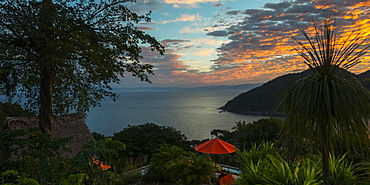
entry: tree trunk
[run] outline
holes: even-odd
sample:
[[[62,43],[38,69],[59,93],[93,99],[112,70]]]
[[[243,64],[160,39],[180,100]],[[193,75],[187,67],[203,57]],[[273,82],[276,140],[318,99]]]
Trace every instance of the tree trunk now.
[[[322,162],[323,184],[326,185],[330,185],[331,183],[330,174],[329,159],[330,151],[329,146],[330,132],[328,132],[327,124],[325,124],[330,122],[330,120],[325,120],[327,121],[322,121],[321,126],[321,132],[322,136],[321,143],[321,147],[320,147],[322,158]]]
[[[53,74],[53,66],[50,55],[51,55],[53,49],[50,45],[50,42],[52,42],[53,24],[53,4],[52,0],[42,0],[42,8],[40,12],[40,16],[42,24],[43,33],[46,39],[45,38],[43,46],[41,49],[40,74],[40,98],[39,121],[39,126],[43,133],[51,133],[53,125],[53,107],[52,109],[53,102],[52,100],[53,84],[52,78]]]
[[[53,83],[51,79],[52,74],[52,70],[51,67],[44,67],[45,68],[41,70],[40,97],[40,101],[39,118],[39,126],[43,133],[51,133],[53,124],[52,103],[52,95]]]
[[[329,151],[327,147],[326,141],[323,140],[322,143],[322,163],[323,179],[323,184],[325,185],[329,185],[331,184],[330,180],[330,176],[329,159]]]

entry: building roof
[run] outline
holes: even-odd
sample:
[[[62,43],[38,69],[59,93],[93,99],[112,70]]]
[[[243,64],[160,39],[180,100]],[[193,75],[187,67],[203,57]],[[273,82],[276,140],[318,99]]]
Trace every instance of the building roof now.
[[[73,139],[66,144],[66,147],[72,151],[70,152],[61,152],[63,156],[72,156],[76,155],[80,151],[81,151],[83,146],[93,139],[92,135],[90,131],[85,122],[86,116],[83,114],[79,114],[75,113],[77,114],[72,114],[54,117],[54,123],[52,131],[52,137],[73,137]],[[35,117],[30,118],[24,117],[6,117],[3,122],[4,126],[4,129],[9,129],[16,130],[23,129],[34,128],[38,127],[38,119]]]

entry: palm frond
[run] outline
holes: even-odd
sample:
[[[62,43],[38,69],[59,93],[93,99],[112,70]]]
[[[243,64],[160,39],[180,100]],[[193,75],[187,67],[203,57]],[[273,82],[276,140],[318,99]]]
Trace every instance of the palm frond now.
[[[361,58],[365,55],[370,46],[366,44],[366,33],[356,33],[354,29],[347,37],[341,38],[336,32],[335,21],[329,18],[324,20],[322,25],[313,22],[313,33],[311,34],[300,26],[298,27],[306,40],[303,41],[293,38],[302,48],[301,50],[296,49],[306,65],[314,72],[314,74],[296,81],[286,92],[280,102],[287,117],[282,126],[286,142],[296,146],[303,146],[307,140],[312,141],[317,144],[322,139],[327,139],[331,148],[338,138],[348,147],[355,150],[359,148],[354,146],[353,143],[362,143],[368,141],[367,121],[370,114],[370,93],[356,78],[338,76],[341,70],[347,70],[361,62]]]

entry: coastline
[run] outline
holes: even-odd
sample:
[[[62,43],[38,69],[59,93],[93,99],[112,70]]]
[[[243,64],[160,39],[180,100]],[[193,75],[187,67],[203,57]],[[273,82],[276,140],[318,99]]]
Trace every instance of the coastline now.
[[[284,115],[280,112],[268,111],[251,111],[241,110],[237,110],[225,109],[223,105],[222,107],[218,108],[220,110],[220,114],[222,112],[228,112],[236,114],[246,115],[257,116],[268,116],[277,117],[281,117]]]

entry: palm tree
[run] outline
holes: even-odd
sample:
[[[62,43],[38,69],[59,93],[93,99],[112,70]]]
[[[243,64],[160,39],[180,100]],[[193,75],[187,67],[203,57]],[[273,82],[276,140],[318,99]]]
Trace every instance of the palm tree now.
[[[246,150],[245,149],[247,135],[248,131],[248,123],[247,125],[246,121],[239,121],[234,123],[236,123],[236,124],[233,128],[232,126],[232,130],[235,130],[236,131],[238,135],[239,143],[240,146],[242,151]]]
[[[335,139],[338,139],[350,149],[356,150],[355,146],[359,144],[365,144],[368,140],[367,122],[370,114],[370,93],[358,80],[353,77],[344,77],[340,75],[341,71],[347,70],[352,67],[361,62],[361,57],[365,54],[370,46],[365,44],[366,38],[366,33],[357,33],[354,31],[344,38],[336,35],[335,21],[330,18],[326,18],[321,26],[314,22],[314,35],[311,37],[302,27],[298,27],[305,37],[305,42],[294,38],[297,43],[303,48],[297,52],[304,59],[304,63],[309,67],[313,74],[296,81],[285,93],[280,103],[283,105],[283,111],[287,117],[282,125],[283,135],[293,147],[303,143],[299,141],[308,140],[314,142],[316,147],[322,154],[323,174],[323,181],[326,185],[330,184],[329,154],[333,152],[334,148]]]

